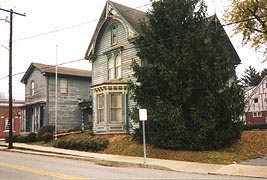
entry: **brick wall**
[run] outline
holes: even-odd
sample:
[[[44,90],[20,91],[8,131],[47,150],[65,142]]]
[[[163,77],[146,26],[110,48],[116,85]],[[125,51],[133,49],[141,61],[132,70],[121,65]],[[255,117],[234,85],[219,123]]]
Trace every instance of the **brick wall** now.
[[[247,112],[245,113],[246,117],[246,124],[261,124],[266,123],[265,117],[267,117],[267,111],[261,111],[262,116],[260,117],[253,117],[253,112]]]
[[[10,132],[5,130],[6,124],[6,119],[10,118],[9,117],[9,110],[8,101],[1,101],[0,104],[0,138],[4,138],[8,136]],[[20,119],[19,112],[21,112],[21,108],[16,105],[13,105],[13,118],[14,122],[13,123],[13,135],[19,135],[20,133]],[[22,105],[21,103],[20,105]]]

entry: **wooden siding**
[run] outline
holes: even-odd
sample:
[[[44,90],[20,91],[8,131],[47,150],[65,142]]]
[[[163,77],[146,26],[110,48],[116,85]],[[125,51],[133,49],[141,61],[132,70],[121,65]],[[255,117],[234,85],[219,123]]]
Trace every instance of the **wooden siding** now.
[[[136,55],[136,50],[134,44],[128,41],[125,27],[120,21],[113,21],[104,27],[100,32],[96,45],[96,49],[95,53],[97,54],[97,58],[92,64],[93,71],[92,72],[92,85],[96,85],[101,84],[108,80],[107,57],[104,53],[114,50],[117,48],[120,49],[121,47],[122,65],[122,81],[130,81],[128,80],[136,81],[133,77],[133,72],[131,66],[133,59],[140,63],[139,59]],[[129,111],[135,106],[135,103],[128,94],[126,97],[125,102],[126,102],[125,107],[128,109],[125,109],[125,121],[128,125],[123,124],[123,131],[125,131],[127,127],[130,127],[129,132],[132,133],[134,128],[138,127],[139,123],[135,123],[128,115]],[[93,128],[95,132],[100,131],[101,128],[105,131],[111,133],[109,132],[113,132],[107,127],[98,127],[97,122],[97,95],[93,93],[93,117],[94,119]],[[118,44],[111,46],[111,28],[113,23],[116,23],[118,28]],[[107,116],[107,112],[105,112],[105,117]]]
[[[32,73],[28,79],[26,84],[25,85],[25,100],[26,104],[29,103],[38,102],[36,101],[44,100],[46,97],[46,77],[41,74],[40,70],[36,69],[34,69]],[[31,96],[31,82],[34,81],[34,94],[35,95]]]
[[[60,76],[59,74],[58,79],[58,97],[57,101],[58,107],[57,105],[58,123],[57,121],[58,126],[58,130],[69,129],[76,127],[81,125],[82,118],[81,115],[81,111],[78,102],[82,99],[88,97],[90,94],[89,90],[90,84],[90,79],[92,78],[87,78],[68,76]],[[49,124],[54,124],[55,122],[55,77],[50,75],[49,80],[49,100],[48,104],[49,110]],[[60,77],[68,79],[68,93],[64,94],[60,92]]]

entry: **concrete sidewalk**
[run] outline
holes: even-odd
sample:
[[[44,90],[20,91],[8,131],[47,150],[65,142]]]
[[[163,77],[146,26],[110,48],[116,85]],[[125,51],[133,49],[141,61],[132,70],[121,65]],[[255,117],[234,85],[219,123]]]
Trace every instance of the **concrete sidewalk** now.
[[[237,176],[256,177],[263,178],[267,178],[267,166],[256,166],[235,164],[227,165],[210,164],[191,162],[178,161],[158,159],[152,158],[147,158],[146,164],[144,164],[144,158],[140,157],[123,156],[106,154],[95,153],[63,149],[51,147],[47,147],[34,145],[30,145],[21,143],[13,143],[14,149],[7,149],[7,145],[4,141],[0,141],[0,150],[10,151],[17,152],[34,154],[57,157],[66,158],[78,159],[92,161],[98,164],[111,166],[126,167],[133,167],[150,168],[164,170],[168,170],[184,172],[192,173],[209,174],[215,174]]]

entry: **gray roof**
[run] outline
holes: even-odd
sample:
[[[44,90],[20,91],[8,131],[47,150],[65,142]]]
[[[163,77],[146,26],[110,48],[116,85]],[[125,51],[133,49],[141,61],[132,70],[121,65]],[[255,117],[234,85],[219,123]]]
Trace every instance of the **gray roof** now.
[[[21,78],[21,82],[25,83],[29,77],[33,70],[35,68],[39,70],[40,70],[41,73],[50,74],[55,74],[56,69],[55,65],[50,65],[38,63],[31,63],[31,64],[25,73],[22,79]],[[83,70],[79,69],[69,68],[58,66],[57,69],[57,73],[62,75],[66,75],[82,77],[92,77],[92,73],[91,71]]]
[[[145,12],[135,9],[119,4],[111,1],[110,2],[121,14],[125,19],[136,31],[140,36],[142,33],[140,26],[139,27],[140,20],[145,20],[147,19],[146,14]]]

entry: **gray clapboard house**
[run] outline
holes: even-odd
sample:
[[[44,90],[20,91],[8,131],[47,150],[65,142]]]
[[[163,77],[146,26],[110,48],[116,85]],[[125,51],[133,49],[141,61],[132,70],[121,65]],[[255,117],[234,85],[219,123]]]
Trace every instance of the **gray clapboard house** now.
[[[55,66],[36,63],[31,63],[21,80],[21,82],[25,84],[25,106],[23,107],[21,121],[21,132],[35,132],[44,125],[55,124],[55,70]],[[58,89],[57,98],[57,112],[58,116],[57,123],[58,130],[64,130],[74,128],[81,125],[83,122],[87,126],[90,116],[90,109],[83,108],[83,113],[79,105],[80,103],[90,103],[88,100],[90,95],[91,75],[91,71],[62,67],[57,67],[57,91]]]
[[[135,81],[131,67],[132,60],[135,59],[138,63],[142,63],[136,55],[137,52],[135,48],[134,41],[137,38],[143,35],[139,26],[139,20],[146,20],[145,12],[130,8],[111,1],[107,1],[85,55],[85,59],[89,60],[92,64],[92,83],[93,113],[93,129],[95,133],[131,133],[134,128],[138,126],[138,123],[132,120],[129,115],[129,110],[133,108],[135,104],[131,98],[128,91],[129,81]],[[226,33],[225,34],[228,41],[227,47],[233,57],[233,65],[238,64],[240,60]],[[211,16],[207,25],[208,26],[215,26],[220,25],[216,16]]]

